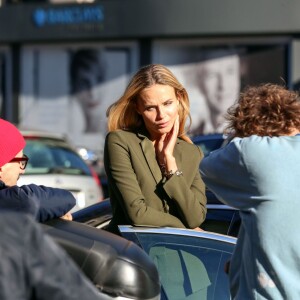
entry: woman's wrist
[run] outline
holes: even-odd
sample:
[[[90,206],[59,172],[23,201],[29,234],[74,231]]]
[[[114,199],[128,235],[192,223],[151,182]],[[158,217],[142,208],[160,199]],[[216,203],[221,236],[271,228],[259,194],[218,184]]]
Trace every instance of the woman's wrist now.
[[[183,172],[178,170],[174,171],[171,170],[171,171],[165,173],[164,177],[167,179],[169,179],[174,175],[179,176],[183,175]]]
[[[172,157],[165,157],[165,159],[166,171],[170,172],[172,169],[173,171],[177,170],[177,166],[176,162],[175,157],[171,156]]]
[[[179,172],[177,166],[176,161],[174,156],[164,156],[163,158],[161,157],[157,157],[158,164],[161,170],[163,177],[167,178],[168,179],[177,172],[177,173]]]

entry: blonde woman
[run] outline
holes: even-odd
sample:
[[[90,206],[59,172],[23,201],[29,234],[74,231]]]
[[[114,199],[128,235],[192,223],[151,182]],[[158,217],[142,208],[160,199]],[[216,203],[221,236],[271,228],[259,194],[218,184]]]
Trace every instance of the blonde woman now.
[[[108,230],[118,234],[118,225],[123,224],[139,226],[161,226],[197,229],[205,219],[206,213],[206,204],[205,187],[199,173],[199,164],[203,156],[201,150],[193,144],[185,133],[185,122],[190,117],[188,94],[172,73],[164,65],[154,64],[142,68],[134,75],[121,98],[108,109],[108,134],[106,138],[104,158],[105,168],[108,179],[110,198],[113,210],[113,217]]]

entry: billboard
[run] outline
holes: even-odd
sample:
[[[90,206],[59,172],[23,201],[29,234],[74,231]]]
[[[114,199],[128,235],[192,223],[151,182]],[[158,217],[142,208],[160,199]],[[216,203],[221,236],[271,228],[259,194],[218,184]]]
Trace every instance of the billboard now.
[[[57,132],[64,134],[77,146],[83,146],[95,150],[102,150],[106,131],[106,111],[110,104],[120,97],[126,86],[131,72],[137,68],[137,48],[135,43],[130,42],[126,43],[102,44],[93,45],[25,46],[21,52],[21,83],[20,112],[19,123],[21,128]]]
[[[196,41],[189,42],[180,40],[166,41],[162,40],[155,43],[154,48],[154,61],[168,66],[187,90],[190,100],[192,123],[189,131],[190,135],[195,135],[215,133],[222,133],[226,125],[225,120],[225,115],[227,110],[238,98],[239,94],[245,86],[269,82],[283,84],[287,84],[287,59],[286,54],[287,45],[282,43],[276,44],[256,44],[222,43],[211,45],[204,44]]]

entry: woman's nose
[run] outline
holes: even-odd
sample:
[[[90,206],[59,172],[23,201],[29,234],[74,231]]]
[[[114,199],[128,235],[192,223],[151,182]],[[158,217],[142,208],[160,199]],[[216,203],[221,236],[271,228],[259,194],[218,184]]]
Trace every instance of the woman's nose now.
[[[159,107],[158,110],[158,117],[162,119],[165,115],[165,111],[163,107]]]

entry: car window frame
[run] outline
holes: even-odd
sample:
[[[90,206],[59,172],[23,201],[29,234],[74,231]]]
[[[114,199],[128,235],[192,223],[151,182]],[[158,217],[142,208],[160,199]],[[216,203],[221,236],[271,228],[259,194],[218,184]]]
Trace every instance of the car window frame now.
[[[228,292],[227,296],[230,297],[229,290],[229,281],[223,282],[227,275],[224,270],[225,263],[229,260],[234,250],[236,238],[209,232],[199,232],[187,229],[167,228],[159,228],[137,227],[121,225],[119,229],[123,237],[137,244],[149,255],[150,249],[148,244],[147,246],[147,235],[154,239],[153,245],[155,245],[155,236],[160,237],[160,241],[165,234],[166,238],[166,244],[170,244],[170,236],[174,243],[174,237],[180,236],[181,241],[183,239],[185,240],[180,242],[183,250],[189,244],[196,248],[202,248],[205,250],[215,251],[211,255],[219,255],[219,262],[224,265],[223,267],[218,268],[218,273],[214,276],[215,280],[212,287],[214,287],[213,291],[209,292],[216,296],[206,299],[211,300],[218,299],[220,295],[215,295],[214,293],[220,292],[220,289],[216,289],[216,286],[221,282],[228,285]],[[166,291],[162,287],[162,299],[168,299]],[[189,243],[187,243],[187,239],[191,239]],[[203,245],[204,242],[208,242],[208,244]],[[211,245],[218,246],[215,248]]]

